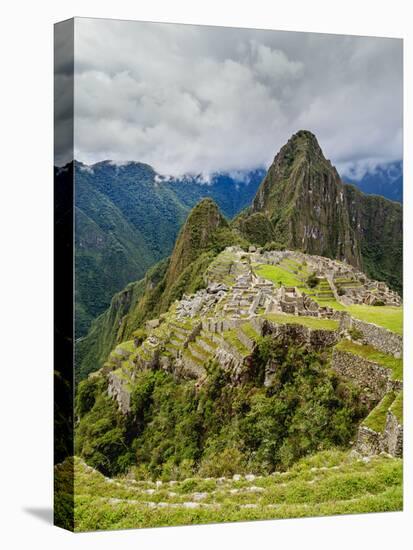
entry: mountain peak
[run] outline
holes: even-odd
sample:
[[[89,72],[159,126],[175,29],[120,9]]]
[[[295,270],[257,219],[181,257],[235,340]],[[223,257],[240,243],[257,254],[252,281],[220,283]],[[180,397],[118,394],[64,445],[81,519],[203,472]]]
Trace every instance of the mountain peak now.
[[[175,282],[184,269],[192,263],[199,254],[211,244],[211,240],[216,230],[229,226],[216,203],[210,198],[204,198],[191,210],[181,230],[175,245],[171,258],[167,276],[167,286]]]
[[[291,166],[292,161],[301,161],[318,160],[329,163],[324,156],[321,148],[315,135],[311,132],[307,130],[301,130],[292,135],[285,145],[281,149],[274,159],[274,163],[281,165],[285,164],[287,168]]]
[[[342,182],[336,170],[325,157],[315,135],[308,130],[300,130],[289,139],[276,156],[254,199],[252,211],[266,216],[271,223],[275,240],[289,247],[313,254],[345,260],[359,268],[361,264],[360,248],[349,220],[349,211]]]

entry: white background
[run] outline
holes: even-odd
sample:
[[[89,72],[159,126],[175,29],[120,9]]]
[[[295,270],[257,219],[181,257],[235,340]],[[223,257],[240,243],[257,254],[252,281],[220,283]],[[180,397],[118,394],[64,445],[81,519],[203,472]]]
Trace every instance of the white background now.
[[[48,548],[111,548],[115,545],[123,548],[249,548],[254,547],[338,549],[345,548],[407,548],[412,532],[413,513],[412,445],[411,366],[412,346],[409,340],[412,325],[411,242],[413,212],[411,187],[412,169],[409,155],[412,151],[412,54],[413,33],[408,1],[354,0],[337,1],[305,0],[235,2],[227,0],[190,1],[154,0],[137,2],[122,0],[43,0],[39,2],[13,0],[3,4],[1,19],[0,127],[2,135],[0,189],[1,282],[0,291],[0,417],[1,421],[0,440],[0,542],[5,549],[36,547]],[[407,421],[405,453],[405,512],[342,517],[110,532],[74,535],[51,526],[52,476],[52,231],[53,23],[76,15],[262,28],[403,37],[405,41],[405,325],[405,405]]]

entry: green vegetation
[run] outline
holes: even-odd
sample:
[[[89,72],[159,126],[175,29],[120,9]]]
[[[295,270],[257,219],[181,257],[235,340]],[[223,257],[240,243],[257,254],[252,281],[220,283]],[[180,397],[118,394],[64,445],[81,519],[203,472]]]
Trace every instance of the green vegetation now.
[[[266,215],[259,212],[255,213],[242,213],[234,220],[233,225],[250,243],[257,245],[265,245],[269,240],[272,242],[271,240],[274,234],[273,228],[271,222]],[[277,242],[278,249],[282,249],[282,244]]]
[[[367,427],[381,434],[385,429],[387,413],[395,399],[395,392],[388,392],[383,398],[377,406],[375,407],[364,421],[363,424]]]
[[[288,271],[279,266],[270,265],[266,264],[261,264],[253,268],[256,274],[276,284],[286,286],[294,286],[298,287],[303,285],[302,280],[298,278],[295,274]]]
[[[358,319],[376,324],[398,334],[403,335],[403,307],[385,306],[378,307],[363,305],[351,305],[344,308],[354,317]]]
[[[281,314],[265,314],[260,288],[243,289],[249,255],[226,250],[228,246],[239,245],[245,252],[252,242],[268,250],[297,249],[334,258],[339,256],[398,287],[399,213],[385,201],[376,203],[354,195],[354,214],[350,219],[346,197],[353,193],[342,185],[311,133],[300,131],[288,142],[264,180],[253,205],[229,224],[211,198],[205,198],[192,209],[185,223],[181,225],[191,199],[176,195],[172,182],[167,190],[162,181],[154,192],[151,169],[142,164],[138,171],[143,180],[139,206],[131,193],[136,187],[135,166],[114,190],[115,177],[122,169],[101,163],[93,170],[80,169],[76,263],[84,277],[77,286],[77,316],[81,332],[105,299],[106,288],[117,285],[122,275],[144,271],[171,248],[181,226],[171,257],[148,269],[144,278],[114,296],[109,308],[94,321],[87,336],[76,342],[76,460],[76,521],[79,530],[330,514],[400,509],[401,503],[401,461],[380,456],[364,463],[346,452],[361,422],[375,430],[382,431],[390,409],[401,422],[403,413],[402,394],[388,393],[368,416],[362,388],[335,373],[330,366],[330,347],[315,352],[309,343],[300,347],[284,330],[279,338],[259,335],[247,318],[235,329],[213,334],[198,324],[206,309],[186,321],[178,320],[176,300],[202,289],[210,280],[232,285],[241,274],[235,294],[215,294],[221,299],[214,312],[216,320],[225,320],[226,310],[239,317],[252,298],[257,313],[273,323],[301,325],[313,329],[335,331],[340,327],[337,320]],[[367,306],[345,306],[337,302],[329,282],[292,254],[283,258],[278,265],[253,265],[256,274],[278,285],[297,287],[321,305],[347,311],[353,316],[402,334],[402,308]],[[336,348],[368,359],[390,370],[394,380],[402,380],[402,361],[354,341],[343,341]],[[61,471],[62,497],[56,506],[63,524],[70,504],[64,495],[71,478],[63,463]],[[234,349],[234,357],[223,366],[211,359],[222,338]],[[333,210],[322,208],[316,221],[312,212],[315,203],[324,201],[326,192],[340,199]],[[109,370],[122,389],[122,414],[115,399],[108,395]],[[339,295],[360,282],[344,278],[336,281]],[[380,236],[372,226],[381,225],[381,216],[389,216],[383,225],[384,243],[380,249]],[[159,352],[161,368],[145,367],[140,360],[151,361]],[[145,321],[160,317],[159,327],[146,331]],[[188,361],[174,363],[178,351]],[[154,218],[153,205],[163,219],[158,223]],[[213,287],[201,299],[213,300]],[[353,329],[352,340],[361,339],[361,332]],[[113,263],[113,281],[105,268]],[[95,184],[95,194],[81,198]],[[145,341],[148,331],[153,338],[152,345]],[[97,269],[102,270],[102,280],[94,277]],[[305,204],[311,187],[311,206]],[[394,274],[389,272],[392,260],[395,264]],[[191,341],[183,346],[184,340],[192,333]]]
[[[403,362],[402,358],[397,358],[379,351],[370,345],[363,345],[346,340],[343,340],[336,345],[336,349],[354,354],[369,360],[391,370],[393,380],[403,380]]]
[[[319,281],[318,278],[315,273],[311,273],[308,277],[306,281],[307,284],[309,288],[315,288],[317,285]]]
[[[351,185],[343,185],[344,191],[348,201],[353,205],[353,225],[360,224],[359,238],[363,263],[363,270],[373,279],[386,282],[393,289],[401,293],[403,288],[402,265],[403,254],[402,205],[379,196],[371,195],[365,195],[358,189]]]
[[[237,333],[238,332],[234,329],[230,330],[228,330],[223,333],[223,336],[226,341],[232,346],[243,356],[249,355],[249,351],[245,346],[239,339]]]
[[[324,156],[315,136],[309,132],[301,130],[292,136],[280,151],[260,186],[250,209],[246,210],[237,226],[248,240],[251,236],[260,244],[275,241],[288,248],[332,258],[343,257],[352,265],[359,265],[371,278],[384,281],[392,288],[400,292],[402,288],[402,209],[400,204],[377,196],[365,195],[353,186],[343,184],[333,166]],[[337,209],[324,209],[326,192],[332,199],[341,196]],[[250,226],[255,224],[247,218],[257,221],[257,227],[266,229],[260,230],[258,238]],[[320,213],[316,221],[313,213],[315,205],[320,205]],[[307,233],[309,226],[320,238],[315,238]]]
[[[337,377],[327,366],[327,359],[324,355],[280,343],[268,337],[260,339],[251,359],[246,383],[235,386],[230,383],[230,375],[215,364],[205,364],[208,376],[196,391],[195,381],[177,381],[175,377],[160,371],[145,371],[137,373],[131,387],[131,413],[127,416],[120,415],[114,401],[107,396],[105,383],[102,377],[96,376],[80,382],[77,394],[76,413],[80,420],[76,435],[76,453],[81,456],[91,465],[107,475],[115,475],[135,465],[152,477],[169,477],[171,470],[178,474],[182,468],[187,472],[190,464],[193,472],[208,471],[213,463],[216,473],[219,464],[228,469],[226,454],[231,451],[238,459],[234,462],[239,470],[269,473],[277,467],[288,467],[301,457],[317,450],[337,445],[345,445],[353,435],[356,424],[365,412],[355,388]],[[270,385],[263,387],[265,366],[268,362],[278,365]],[[238,345],[235,341],[236,335],[229,331],[232,345]]]
[[[340,311],[347,311],[353,316],[358,319],[373,323],[399,334],[403,334],[403,307],[385,306],[378,307],[365,305],[353,305],[345,306],[336,301],[333,296],[328,282],[320,282],[317,288],[318,292],[314,294],[314,289],[310,289],[308,285],[308,278],[305,284],[299,276],[287,270],[280,266],[262,264],[254,267],[255,272],[262,277],[276,284],[280,284],[286,286],[295,286],[305,293],[310,294],[312,298],[322,306],[327,306]]]
[[[399,424],[403,424],[403,391],[400,391],[397,395],[395,399],[390,407],[390,411],[395,415],[399,423]]]
[[[205,286],[204,274],[216,256],[228,246],[235,244],[245,245],[245,241],[234,232],[220,213],[218,208],[211,199],[205,199],[193,209],[181,231],[170,259],[159,263],[148,271],[144,280],[130,285],[123,291],[114,296],[109,309],[96,320],[87,336],[76,343],[76,381],[82,380],[89,373],[100,368],[111,350],[118,343],[133,337],[134,331],[142,326],[145,321],[167,311],[171,304],[185,293],[193,293]]]
[[[337,330],[339,326],[339,322],[335,320],[322,318],[311,317],[291,315],[282,313],[271,313],[265,315],[265,318],[276,323],[283,324],[299,324],[307,327],[312,329],[329,330]]]
[[[363,339],[363,333],[358,329],[354,327],[350,329],[348,331],[353,341],[356,341],[361,339],[362,337]]]
[[[352,457],[349,453],[334,449],[320,452],[311,457],[302,459],[288,471],[250,480],[241,475],[240,480],[212,478],[208,480],[197,477],[189,477],[171,485],[165,482],[160,486],[151,481],[122,477],[111,483],[96,471],[91,470],[79,459],[75,458],[75,523],[77,531],[148,527],[262,519],[287,518],[370,512],[396,511],[402,509],[402,461],[381,456],[374,457],[367,463]]]
[[[248,181],[235,181],[227,175],[215,175],[209,185],[203,185],[195,179],[175,180],[161,180],[150,166],[140,163],[129,163],[120,167],[110,162],[100,162],[90,168],[75,162],[76,204],[76,337],[83,336],[87,331],[91,322],[109,306],[112,296],[131,282],[143,277],[147,269],[170,254],[179,231],[190,209],[202,199],[209,196],[215,199],[225,215],[231,218],[251,202],[257,187],[264,175],[262,170],[251,171]]]

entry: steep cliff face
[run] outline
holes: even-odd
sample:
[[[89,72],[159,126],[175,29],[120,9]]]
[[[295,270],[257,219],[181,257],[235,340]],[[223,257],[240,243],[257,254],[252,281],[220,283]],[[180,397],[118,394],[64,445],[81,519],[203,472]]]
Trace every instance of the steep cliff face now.
[[[347,261],[354,266],[361,267],[361,255],[358,240],[350,223],[347,201],[340,178],[336,170],[324,156],[314,135],[306,131],[300,131],[292,137],[276,156],[254,199],[251,210],[253,214],[261,212],[267,216],[273,227],[273,239],[291,248],[300,249],[307,253],[321,255]]]
[[[350,213],[350,223],[357,236],[360,246],[363,264],[363,269],[370,277],[387,282],[392,289],[402,292],[403,264],[403,210],[401,204],[391,201],[379,196],[365,195],[352,185],[344,185],[344,190]]]

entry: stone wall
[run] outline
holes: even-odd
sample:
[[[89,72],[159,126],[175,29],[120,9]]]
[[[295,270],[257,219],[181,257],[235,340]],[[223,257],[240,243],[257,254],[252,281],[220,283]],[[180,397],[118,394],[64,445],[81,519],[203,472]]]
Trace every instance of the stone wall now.
[[[387,448],[387,452],[393,456],[399,457],[403,456],[403,426],[399,424],[399,423],[395,415],[391,411],[387,411],[386,426],[384,434],[385,440],[385,444]]]
[[[357,451],[364,455],[374,455],[383,452],[387,453],[395,457],[403,457],[403,426],[399,424],[398,420],[392,412],[388,410],[386,418],[386,424],[383,432],[377,432],[363,425],[359,427],[356,446]]]
[[[335,345],[340,339],[338,332],[329,330],[315,329],[311,329],[302,325],[296,324],[279,324],[268,321],[264,321],[262,328],[262,335],[271,335],[281,340],[285,340],[289,342],[293,342],[297,345],[308,345],[317,350]]]
[[[364,455],[371,455],[378,454],[383,451],[383,447],[382,434],[379,433],[363,425],[359,427],[357,437],[356,450],[360,453]]]
[[[390,354],[396,357],[402,357],[403,345],[402,336],[394,333],[384,328],[371,323],[369,323],[352,318],[351,324],[351,328],[355,328],[361,332],[363,336],[363,342],[372,346],[384,353]]]
[[[234,355],[233,350],[228,348],[220,347],[217,351],[215,357],[217,361],[219,361],[221,367],[226,371],[230,373],[231,380],[233,383],[237,383],[241,381],[243,375],[245,364],[245,359],[246,358]]]
[[[381,400],[388,391],[399,388],[400,383],[391,380],[391,371],[388,369],[371,361],[348,352],[342,351],[335,349],[333,353],[331,365],[334,371],[343,376],[350,379],[359,387],[363,390],[363,395],[364,401],[368,404],[372,404]]]

